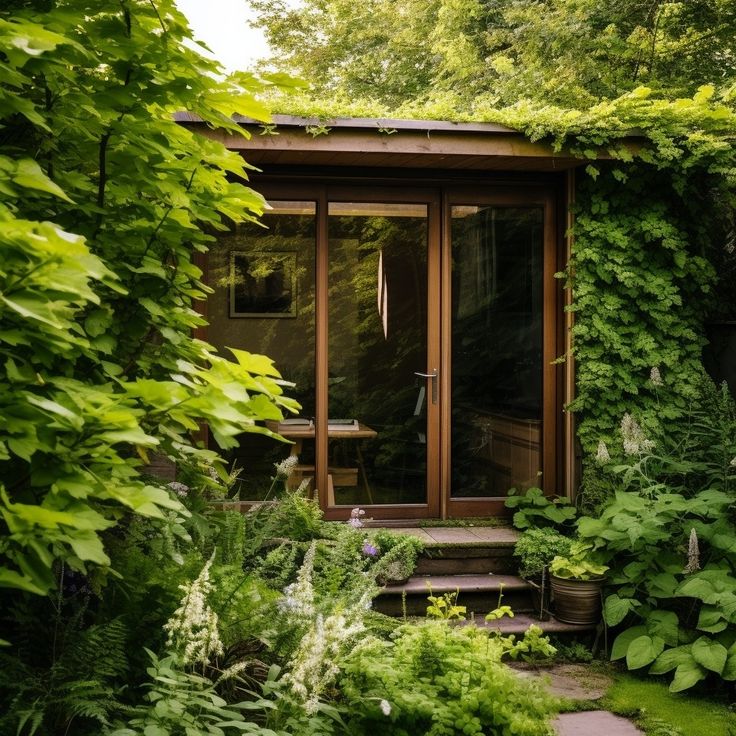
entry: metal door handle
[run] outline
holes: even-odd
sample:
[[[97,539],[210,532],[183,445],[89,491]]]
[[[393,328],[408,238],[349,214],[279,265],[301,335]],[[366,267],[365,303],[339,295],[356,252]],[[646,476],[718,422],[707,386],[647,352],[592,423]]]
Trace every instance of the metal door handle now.
[[[438,395],[438,371],[435,367],[431,373],[414,372],[415,376],[432,379],[432,403],[435,404],[437,403]]]

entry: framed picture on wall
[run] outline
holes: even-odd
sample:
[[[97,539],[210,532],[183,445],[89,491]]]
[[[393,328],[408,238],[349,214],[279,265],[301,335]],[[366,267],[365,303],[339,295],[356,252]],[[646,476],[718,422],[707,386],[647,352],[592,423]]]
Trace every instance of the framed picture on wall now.
[[[231,251],[229,282],[230,286],[229,313],[231,318],[293,318],[297,316],[297,253],[293,251]]]

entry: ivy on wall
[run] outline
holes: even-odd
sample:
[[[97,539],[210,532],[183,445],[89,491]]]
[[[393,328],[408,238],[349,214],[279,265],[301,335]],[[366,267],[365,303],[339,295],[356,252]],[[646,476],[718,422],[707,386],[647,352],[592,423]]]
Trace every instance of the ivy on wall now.
[[[580,415],[578,435],[586,454],[594,452],[600,439],[612,445],[612,436],[625,412],[635,414],[647,424],[680,418],[695,396],[702,372],[701,356],[705,341],[702,323],[717,276],[708,259],[708,231],[704,221],[710,208],[707,177],[693,176],[692,185],[679,192],[673,190],[671,172],[638,163],[628,166],[626,183],[616,178],[617,169],[607,166],[595,180],[588,178],[580,182],[576,211],[573,258],[567,269],[574,296],[575,322],[573,340],[576,362],[577,396],[569,408]],[[667,387],[667,402],[662,402],[659,380]]]

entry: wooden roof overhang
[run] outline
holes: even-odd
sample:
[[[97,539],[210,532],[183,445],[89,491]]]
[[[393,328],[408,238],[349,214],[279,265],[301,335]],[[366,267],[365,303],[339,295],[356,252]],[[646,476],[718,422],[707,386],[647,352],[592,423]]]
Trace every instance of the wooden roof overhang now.
[[[471,171],[540,172],[559,172],[577,167],[586,162],[565,151],[555,151],[549,143],[531,141],[521,133],[505,126],[492,123],[456,123],[426,120],[405,120],[362,118],[338,118],[327,120],[274,114],[273,123],[267,126],[248,118],[234,118],[251,134],[249,138],[210,128],[195,115],[183,112],[176,114],[175,119],[181,124],[221,142],[230,149],[241,151],[250,163],[261,169],[304,166],[335,167],[373,167],[377,169],[421,169]],[[599,158],[609,158],[607,152],[599,152]]]

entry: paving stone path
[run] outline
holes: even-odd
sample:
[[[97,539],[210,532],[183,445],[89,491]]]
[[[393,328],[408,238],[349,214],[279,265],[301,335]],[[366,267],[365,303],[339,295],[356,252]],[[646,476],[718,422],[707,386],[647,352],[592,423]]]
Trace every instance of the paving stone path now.
[[[559,736],[642,736],[643,732],[638,729],[628,720],[606,711],[588,711],[584,712],[562,714],[555,720],[553,724]]]
[[[584,665],[555,665],[551,667],[539,669],[515,666],[521,676],[532,677],[539,677],[546,680],[549,691],[552,695],[570,700],[585,701],[596,701],[603,697],[612,683],[611,678]],[[643,732],[626,719],[602,710],[593,710],[580,712],[562,714],[552,723],[558,736],[644,736]]]

